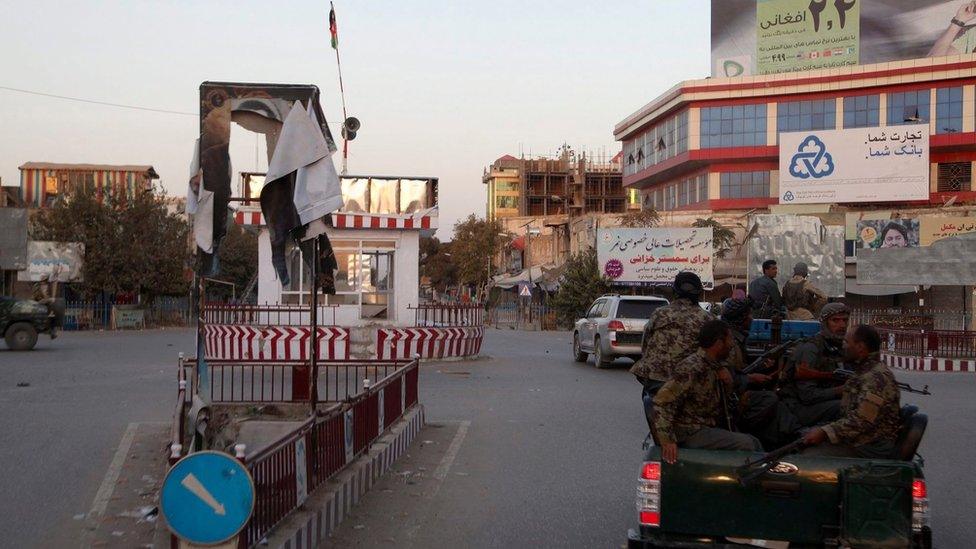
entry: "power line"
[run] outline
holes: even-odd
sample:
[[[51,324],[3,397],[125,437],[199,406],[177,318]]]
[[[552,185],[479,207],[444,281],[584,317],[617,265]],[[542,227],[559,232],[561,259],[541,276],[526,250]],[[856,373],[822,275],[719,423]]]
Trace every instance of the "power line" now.
[[[17,88],[0,85],[0,90],[3,90],[32,95],[72,101],[113,107],[167,114],[171,114],[197,117],[199,113],[194,113],[164,109],[123,104],[94,100],[67,96]],[[328,125],[342,125],[342,122],[329,122]]]
[[[172,110],[130,105],[102,101],[73,97],[36,91],[16,88],[5,86],[0,86],[0,90],[3,90],[32,95],[40,96],[59,99],[105,106],[169,114],[192,116],[197,117],[198,113],[192,113]]]

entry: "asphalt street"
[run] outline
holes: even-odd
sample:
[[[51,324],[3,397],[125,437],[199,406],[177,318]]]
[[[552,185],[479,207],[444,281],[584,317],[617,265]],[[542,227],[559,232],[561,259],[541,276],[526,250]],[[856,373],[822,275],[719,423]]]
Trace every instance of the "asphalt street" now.
[[[78,547],[85,522],[81,517],[88,513],[122,437],[131,422],[167,422],[171,417],[177,390],[177,352],[193,350],[193,331],[183,329],[109,332],[68,332],[53,341],[42,335],[34,352],[12,352],[0,347],[0,413],[4,423],[0,439],[0,547],[22,548],[39,547]]]
[[[447,453],[456,452],[418,522],[412,526],[416,546],[523,547],[528,546],[619,547],[635,518],[634,495],[641,443],[646,431],[640,406],[639,387],[627,370],[628,360],[618,360],[615,368],[604,370],[571,361],[569,333],[488,330],[483,359],[423,364],[421,372],[421,399],[430,422],[440,425],[444,435],[430,437]],[[43,339],[33,353],[0,352],[0,409],[6,426],[0,433],[0,547],[75,547],[84,522],[78,518],[88,512],[125,430],[131,422],[169,422],[173,401],[177,352],[192,350],[192,330],[69,333],[54,341]],[[923,446],[937,547],[971,547],[976,489],[970,470],[976,433],[976,377],[972,374],[898,373],[898,379],[915,384],[929,384],[934,396],[905,395],[905,401],[918,402],[931,418]],[[350,545],[370,546],[384,543],[348,520],[343,531]],[[394,491],[376,491],[371,497],[396,498]],[[444,462],[441,455],[428,457],[433,467]]]

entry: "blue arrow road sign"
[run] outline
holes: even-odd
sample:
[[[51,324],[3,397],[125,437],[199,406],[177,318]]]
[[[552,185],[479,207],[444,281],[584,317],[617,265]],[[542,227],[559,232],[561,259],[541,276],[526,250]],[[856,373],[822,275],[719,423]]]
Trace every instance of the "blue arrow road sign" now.
[[[229,540],[242,530],[253,512],[255,497],[254,482],[248,470],[236,459],[228,454],[212,451],[205,451],[191,454],[183,458],[171,468],[163,482],[160,500],[161,510],[171,530],[180,538],[193,544],[212,545]]]

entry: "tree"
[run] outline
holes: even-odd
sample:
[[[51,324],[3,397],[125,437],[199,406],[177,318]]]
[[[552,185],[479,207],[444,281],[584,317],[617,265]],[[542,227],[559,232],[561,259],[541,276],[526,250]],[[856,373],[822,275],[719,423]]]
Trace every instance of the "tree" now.
[[[220,274],[217,279],[233,283],[236,287],[236,298],[244,298],[242,294],[257,272],[258,264],[258,249],[257,236],[247,231],[242,227],[235,225],[228,228],[226,235],[222,240],[218,251],[220,259]],[[214,296],[219,298],[228,299],[233,295],[232,289],[228,286],[220,284],[214,284],[207,287],[208,296]]]
[[[458,283],[481,287],[485,285],[493,272],[494,268],[491,264],[491,260],[496,254],[505,238],[501,235],[503,228],[497,220],[487,220],[479,218],[472,214],[464,220],[457,222],[454,227],[454,237],[451,243],[451,260],[457,267]]]
[[[713,249],[716,256],[723,259],[736,243],[735,235],[734,231],[721,224],[713,218],[710,217],[706,219],[698,218],[691,226],[698,228],[711,228],[713,232]]]
[[[432,287],[443,293],[449,286],[457,285],[458,273],[457,265],[452,260],[451,243],[443,243],[435,237],[420,239],[420,275],[429,277]]]
[[[137,192],[134,196],[110,195],[100,198],[92,191],[79,188],[49,208],[37,212],[32,219],[31,232],[32,239],[65,242],[82,242],[85,246],[85,258],[82,270],[84,281],[76,285],[89,298],[103,292],[112,293],[132,292],[145,296],[150,302],[156,295],[176,295],[186,293],[188,286],[184,275],[189,259],[189,223],[176,214],[168,212],[161,193],[154,191]]]
[[[571,324],[581,317],[596,298],[611,291],[610,281],[600,274],[595,249],[591,249],[581,252],[569,258],[567,262],[559,289],[551,301],[560,322],[566,324]]]
[[[646,208],[638,211],[629,212],[620,216],[620,223],[622,227],[632,228],[656,227],[660,222],[660,215],[654,208]]]

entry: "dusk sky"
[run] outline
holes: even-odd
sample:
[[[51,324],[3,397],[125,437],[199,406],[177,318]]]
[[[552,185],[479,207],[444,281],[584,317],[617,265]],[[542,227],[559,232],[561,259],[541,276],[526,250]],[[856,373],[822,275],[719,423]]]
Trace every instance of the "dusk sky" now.
[[[456,219],[485,213],[484,167],[503,154],[552,154],[564,141],[579,151],[616,153],[620,148],[611,135],[614,124],[681,80],[706,76],[709,69],[709,6],[704,0],[605,3],[576,1],[546,2],[336,1],[347,111],[361,120],[363,127],[351,145],[350,174],[439,176],[441,238],[448,237]],[[0,86],[196,114],[199,83],[209,80],[318,84],[322,91],[322,105],[331,124],[342,120],[334,50],[329,46],[328,2],[183,1],[167,2],[13,2],[0,0],[0,68]],[[60,100],[0,89],[0,174],[4,185],[19,186],[18,166],[29,161],[154,165],[169,194],[184,194],[191,151],[198,127],[197,115],[157,113]],[[231,143],[235,171],[254,170],[254,136],[235,130]]]

